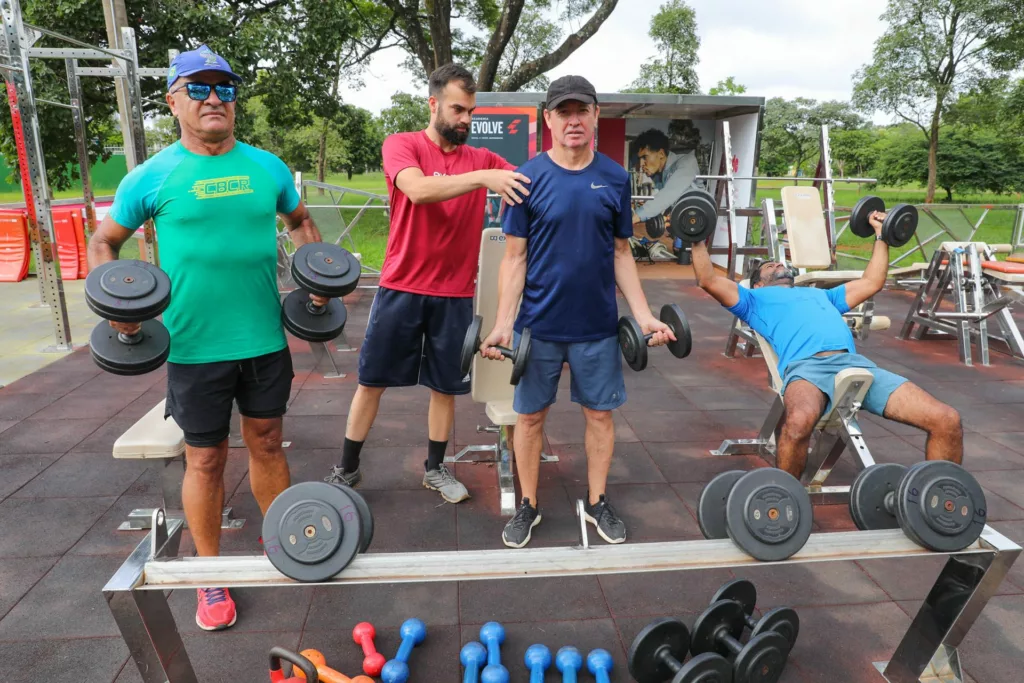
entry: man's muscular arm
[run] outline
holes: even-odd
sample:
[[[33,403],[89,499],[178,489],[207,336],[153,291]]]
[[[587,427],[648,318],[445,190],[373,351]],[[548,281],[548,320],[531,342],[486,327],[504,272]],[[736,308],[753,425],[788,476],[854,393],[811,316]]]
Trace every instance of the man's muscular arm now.
[[[498,282],[498,305],[494,327],[491,332],[481,344],[481,354],[485,357],[500,361],[503,357],[493,346],[503,346],[510,348],[513,335],[513,330],[517,306],[524,290],[527,270],[527,239],[506,234],[506,250],[499,267]]]
[[[513,170],[495,169],[478,170],[462,174],[447,176],[426,176],[418,167],[409,167],[400,171],[395,178],[395,185],[415,204],[433,203],[447,200],[480,189],[485,188],[501,196],[504,201],[510,205],[523,203],[522,197],[529,196],[529,191],[524,187],[531,182],[525,175]]]
[[[322,237],[304,202],[300,201],[296,208],[290,213],[281,215],[289,234],[291,241],[298,247],[311,242],[322,242]]]
[[[735,306],[739,301],[739,292],[738,285],[729,278],[719,275],[715,272],[706,246],[704,242],[696,242],[691,246],[692,264],[698,285],[724,306],[729,307]]]

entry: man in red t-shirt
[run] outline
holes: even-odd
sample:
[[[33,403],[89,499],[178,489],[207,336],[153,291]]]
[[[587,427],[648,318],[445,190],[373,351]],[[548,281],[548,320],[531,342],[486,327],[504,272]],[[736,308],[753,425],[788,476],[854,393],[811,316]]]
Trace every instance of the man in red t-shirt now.
[[[383,164],[390,202],[390,233],[378,290],[373,302],[359,361],[359,385],[350,406],[341,463],[326,477],[326,481],[354,486],[360,482],[360,451],[376,417],[382,394],[387,387],[423,385],[430,389],[428,420],[428,453],[422,484],[453,504],[469,498],[467,490],[442,463],[454,418],[454,395],[470,393],[470,385],[459,368],[462,344],[473,315],[473,301],[487,190],[497,193],[510,205],[522,202],[529,180],[501,157],[488,150],[465,145],[475,105],[475,82],[469,70],[451,63],[435,70],[429,78],[430,123],[426,130],[390,135],[383,144]]]

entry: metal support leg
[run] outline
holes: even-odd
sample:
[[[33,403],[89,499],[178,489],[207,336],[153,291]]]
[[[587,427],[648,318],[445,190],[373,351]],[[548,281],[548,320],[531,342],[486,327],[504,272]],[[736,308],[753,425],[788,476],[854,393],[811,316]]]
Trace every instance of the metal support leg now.
[[[160,475],[162,494],[162,508],[169,516],[183,520],[184,528],[188,526],[185,520],[182,499],[182,485],[185,468],[185,460],[183,456],[166,459]],[[129,531],[146,530],[151,528],[153,515],[157,508],[140,508],[131,510],[127,519],[119,525],[118,531]],[[222,529],[235,530],[243,528],[246,520],[242,518],[233,518],[233,507],[227,506],[222,509]]]
[[[709,451],[710,455],[717,456],[746,455],[753,454],[762,456],[774,466],[775,462],[774,441],[775,434],[784,412],[785,407],[782,397],[777,395],[762,426],[757,439],[732,439],[723,441],[719,448]]]
[[[962,259],[959,252],[950,253],[948,269],[953,273],[953,283],[956,311],[961,314],[966,314],[968,310],[966,297],[964,271]],[[957,329],[958,343],[961,361],[967,366],[973,366],[971,343],[971,321],[965,317],[954,322]]]
[[[498,432],[497,454],[498,458],[497,474],[500,493],[500,513],[504,516],[512,516],[515,512],[516,502],[515,497],[514,460],[511,445],[508,439],[509,426],[502,426]]]

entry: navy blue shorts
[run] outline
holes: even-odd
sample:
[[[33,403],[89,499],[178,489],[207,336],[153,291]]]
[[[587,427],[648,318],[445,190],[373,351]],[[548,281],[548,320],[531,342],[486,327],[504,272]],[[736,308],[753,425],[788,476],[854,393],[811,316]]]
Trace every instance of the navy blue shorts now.
[[[521,415],[539,412],[555,402],[563,363],[569,363],[571,382],[571,401],[593,410],[603,411],[617,409],[626,399],[620,347],[617,335],[600,340],[570,343],[545,341],[532,338],[529,357],[524,373],[514,392],[513,409]],[[520,334],[514,333],[514,344],[518,346]]]
[[[360,384],[372,387],[396,387],[422,385],[443,394],[457,395],[470,393],[470,382],[460,369],[463,342],[473,315],[473,299],[431,296],[393,290],[381,287],[377,291],[371,307],[367,329],[360,352],[358,374]]]

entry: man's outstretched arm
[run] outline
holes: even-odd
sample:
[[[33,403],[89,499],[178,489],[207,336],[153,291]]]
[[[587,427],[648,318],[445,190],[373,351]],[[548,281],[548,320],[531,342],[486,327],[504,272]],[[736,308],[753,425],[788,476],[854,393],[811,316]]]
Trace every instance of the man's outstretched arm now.
[[[704,242],[697,242],[692,245],[692,264],[698,285],[724,306],[729,307],[735,306],[739,301],[739,289],[737,284],[732,280],[716,273],[711,262],[710,255]]]

